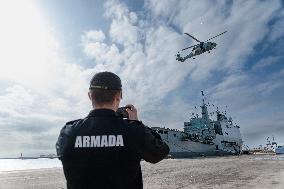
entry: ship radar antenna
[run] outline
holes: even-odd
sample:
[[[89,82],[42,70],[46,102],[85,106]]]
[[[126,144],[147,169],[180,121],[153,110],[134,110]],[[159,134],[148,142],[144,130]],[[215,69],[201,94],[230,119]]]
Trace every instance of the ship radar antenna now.
[[[204,91],[201,91],[202,97],[203,105],[205,105],[204,95]]]
[[[220,113],[218,105],[217,107],[216,114],[218,115]]]
[[[228,108],[227,104],[225,107],[225,115],[226,115]]]

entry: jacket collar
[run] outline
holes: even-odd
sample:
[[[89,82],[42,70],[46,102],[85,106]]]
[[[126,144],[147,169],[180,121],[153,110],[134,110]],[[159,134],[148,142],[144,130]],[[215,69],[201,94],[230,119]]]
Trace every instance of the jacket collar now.
[[[117,115],[114,113],[116,112],[110,109],[93,109],[95,110],[91,110],[88,116],[88,117],[99,116],[113,116]]]

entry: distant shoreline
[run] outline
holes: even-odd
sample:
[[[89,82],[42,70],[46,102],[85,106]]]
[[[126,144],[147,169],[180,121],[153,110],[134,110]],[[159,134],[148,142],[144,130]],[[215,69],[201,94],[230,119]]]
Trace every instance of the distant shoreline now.
[[[0,158],[1,159],[19,159],[23,160],[28,159],[58,159],[58,157],[20,157],[14,158],[16,157],[11,157],[9,158]]]

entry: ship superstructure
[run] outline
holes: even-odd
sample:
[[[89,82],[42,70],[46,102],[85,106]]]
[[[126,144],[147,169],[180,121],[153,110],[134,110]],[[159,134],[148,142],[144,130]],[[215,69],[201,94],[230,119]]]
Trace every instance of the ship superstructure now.
[[[238,155],[241,151],[241,147],[243,143],[240,131],[238,125],[234,125],[231,117],[227,118],[225,114],[221,113],[217,107],[216,113],[216,120],[209,119],[208,108],[203,97],[203,102],[201,106],[202,114],[200,118],[197,113],[197,115],[192,117],[189,122],[184,122],[184,130],[180,131],[175,129],[164,128],[158,127],[153,127],[152,129],[156,130],[167,144],[169,145],[170,149],[170,154],[174,157],[193,157],[197,156],[220,155]],[[203,90],[201,95],[204,97]]]
[[[275,149],[275,153],[278,154],[284,154],[284,146],[279,146]]]

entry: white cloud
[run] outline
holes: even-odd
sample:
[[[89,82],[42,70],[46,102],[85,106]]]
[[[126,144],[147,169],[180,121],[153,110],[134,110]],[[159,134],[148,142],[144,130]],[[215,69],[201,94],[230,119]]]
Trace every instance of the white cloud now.
[[[284,27],[284,22],[283,18],[284,16],[284,12],[283,7],[277,14],[276,16],[278,17],[276,22],[271,26],[271,34],[269,36],[269,40],[273,43],[274,43],[278,40],[282,38],[284,36],[284,32],[282,28]]]
[[[90,31],[84,32],[86,33],[82,36],[82,40],[83,42],[85,41],[90,42],[88,41],[99,42],[103,42],[105,40],[105,36],[103,32],[101,30],[97,31],[92,30]]]
[[[150,9],[153,16],[152,20],[142,20],[145,25],[141,25],[131,22],[131,13],[125,5],[117,1],[108,1],[106,4],[106,14],[111,20],[111,27],[109,32],[113,43],[121,44],[124,46],[121,51],[117,50],[113,53],[109,53],[115,44],[109,45],[102,43],[86,43],[84,48],[88,56],[93,56],[96,60],[96,66],[103,64],[105,69],[109,69],[119,73],[126,81],[133,84],[131,89],[137,98],[142,98],[147,94],[148,98],[158,100],[182,84],[185,77],[191,73],[191,79],[197,82],[208,79],[214,70],[224,70],[225,68],[233,71],[241,69],[245,59],[253,50],[254,46],[267,34],[268,30],[266,25],[273,14],[279,6],[278,2],[268,6],[268,2],[239,2],[231,4],[222,3],[212,6],[208,3],[202,2],[192,3],[185,1],[178,3],[174,1],[148,1],[146,7]],[[181,31],[185,31],[196,34],[198,38],[205,39],[224,30],[228,29],[229,33],[215,39],[220,42],[220,47],[212,54],[198,57],[198,62],[192,61],[187,65],[183,65],[175,61],[174,55],[185,43],[183,40],[189,41],[187,37],[180,34],[171,28],[170,24],[178,26]],[[199,18],[203,14],[205,23],[201,26],[195,22],[195,18]],[[120,64],[119,68],[113,69],[113,66]],[[118,59],[115,57],[119,57],[119,63],[112,63]],[[252,20],[255,20],[253,26],[251,27]],[[169,22],[163,23],[163,18]],[[224,11],[227,7],[230,11]],[[174,73],[174,79],[171,77]],[[145,36],[140,38],[137,36]]]
[[[111,24],[109,33],[112,40],[117,43],[119,44],[126,45],[134,45],[138,42],[139,38],[139,28],[137,25],[137,21],[138,17],[137,17],[136,13],[132,12],[129,11],[127,7],[123,4],[121,4],[117,1],[109,1],[105,3],[106,12],[106,16],[113,19]]]
[[[17,1],[17,7],[14,1],[0,3],[0,19],[1,23],[0,48],[1,53],[0,60],[0,86],[1,90],[0,97],[0,134],[0,143],[4,145],[0,149],[0,156],[13,153],[28,149],[22,149],[22,143],[38,144],[42,142],[34,136],[41,133],[43,136],[40,140],[48,142],[55,152],[54,145],[55,139],[64,123],[69,120],[84,116],[89,111],[90,107],[87,97],[88,82],[93,72],[92,70],[84,69],[78,65],[69,63],[66,58],[62,55],[61,47],[58,41],[54,36],[48,24],[32,1],[23,2],[23,3]],[[86,33],[88,40],[94,40],[94,33]],[[45,135],[53,135],[54,140],[49,142]],[[96,38],[102,40],[103,36],[99,32]],[[37,148],[33,148],[28,151],[36,153]]]
[[[244,108],[258,112],[255,107],[262,108],[269,102],[268,97],[274,94],[274,90],[283,88],[279,77],[265,82],[251,78],[249,71],[244,71],[245,63],[249,56],[254,52],[254,48],[266,37],[270,35],[268,24],[275,16],[281,5],[280,1],[269,2],[263,1],[240,1],[229,3],[222,0],[216,3],[201,1],[193,3],[189,1],[153,1],[146,1],[146,16],[131,12],[126,5],[118,1],[107,1],[106,6],[106,15],[111,21],[111,26],[109,31],[110,45],[105,43],[85,43],[85,52],[96,60],[94,70],[108,70],[117,73],[122,79],[124,83],[124,102],[134,102],[142,112],[142,117],[150,119],[152,123],[164,123],[166,119],[173,128],[182,128],[181,114],[188,112],[189,106],[182,106],[187,101],[179,96],[180,88],[190,88],[186,85],[191,85],[210,88],[207,90],[216,94],[211,96],[214,101],[230,104],[236,112]],[[180,33],[186,32],[190,33],[200,40],[205,40],[225,30],[229,32],[213,40],[218,43],[217,49],[210,54],[199,55],[196,61],[190,60],[183,64],[175,61],[175,53],[180,49],[191,45],[196,42]],[[178,102],[169,104],[165,97],[170,96]],[[108,53],[114,45],[118,50],[112,54]],[[266,103],[255,105],[262,98]],[[174,107],[181,107],[175,111],[168,111],[164,109],[173,110]],[[260,93],[261,98],[253,98]],[[214,75],[221,73],[226,76],[219,75]],[[155,112],[151,116],[149,112]],[[210,87],[209,83],[215,84]],[[264,92],[263,87],[267,88]],[[163,108],[156,107],[161,105]],[[219,84],[215,85],[218,80]],[[103,54],[109,56],[101,56]],[[157,112],[158,108],[161,112]]]
[[[23,113],[30,113],[30,111],[29,111],[32,105],[33,101],[33,96],[30,94],[31,93],[21,86],[13,86],[11,87],[10,87],[5,90],[6,92],[4,95],[0,96],[0,112],[5,114],[10,114],[13,116],[19,115]]]
[[[255,70],[263,68],[274,64],[279,63],[282,57],[280,56],[269,56],[267,57],[266,57],[262,59],[255,64],[252,69]]]

